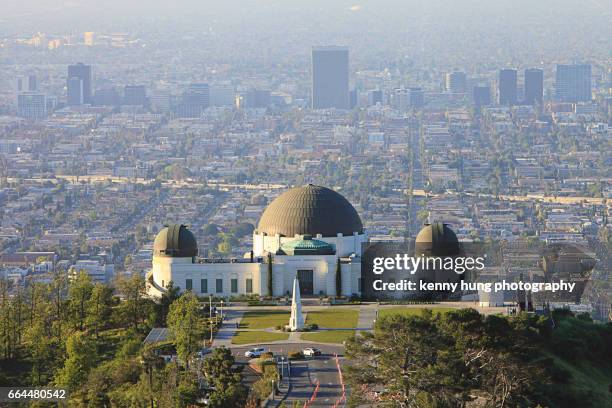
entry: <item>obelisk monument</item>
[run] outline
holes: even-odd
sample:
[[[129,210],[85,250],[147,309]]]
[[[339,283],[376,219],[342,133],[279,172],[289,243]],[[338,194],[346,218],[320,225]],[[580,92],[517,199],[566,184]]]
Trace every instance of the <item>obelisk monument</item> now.
[[[302,309],[300,293],[299,282],[295,277],[293,285],[293,292],[291,310],[291,314],[289,323],[288,328],[292,331],[298,331],[304,327],[304,318],[302,313]]]

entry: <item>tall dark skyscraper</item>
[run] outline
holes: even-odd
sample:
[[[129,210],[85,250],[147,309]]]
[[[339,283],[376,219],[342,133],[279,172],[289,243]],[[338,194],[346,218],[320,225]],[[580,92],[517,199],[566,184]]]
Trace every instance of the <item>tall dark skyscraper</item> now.
[[[83,82],[80,78],[76,77],[69,77],[67,80],[67,103],[69,106],[82,105],[83,103]]]
[[[347,47],[333,46],[323,46],[319,47],[313,47],[312,52],[312,109],[325,109],[329,108],[346,109],[350,109],[349,92],[349,51]]]
[[[484,85],[473,86],[473,100],[474,104],[478,107],[490,105],[491,101],[491,87]]]
[[[534,105],[536,104],[541,105],[543,100],[543,70],[539,69],[526,69],[524,73],[525,93],[525,103],[530,105]]]
[[[93,104],[92,91],[92,70],[91,66],[80,63],[68,66],[68,76],[67,80],[68,96],[68,105]],[[80,80],[80,87],[78,84]],[[80,95],[79,99],[76,98]]]
[[[123,105],[146,105],[146,89],[144,85],[126,85],[124,88],[124,92]]]
[[[590,101],[592,98],[591,83],[591,65],[585,64],[575,64],[573,65],[557,65],[556,74],[556,99],[563,102],[573,102]]]
[[[499,105],[512,105],[516,104],[517,100],[517,70],[513,69],[503,69],[499,71],[499,80],[498,84],[499,98]]]
[[[203,111],[210,106],[210,86],[206,83],[192,83],[188,88],[183,95],[182,102],[177,106],[179,116],[182,117],[193,118],[201,116]]]

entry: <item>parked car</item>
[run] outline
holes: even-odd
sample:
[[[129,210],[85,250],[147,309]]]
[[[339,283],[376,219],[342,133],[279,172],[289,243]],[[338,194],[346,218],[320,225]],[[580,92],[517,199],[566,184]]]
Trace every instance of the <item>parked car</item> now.
[[[307,357],[320,356],[322,353],[320,349],[312,347],[308,347],[303,350],[303,354]]]
[[[211,353],[213,351],[209,348],[203,348],[197,352],[197,357],[200,358],[204,357],[206,355]]]
[[[244,356],[250,358],[260,357],[265,351],[265,348],[252,348],[244,353]]]

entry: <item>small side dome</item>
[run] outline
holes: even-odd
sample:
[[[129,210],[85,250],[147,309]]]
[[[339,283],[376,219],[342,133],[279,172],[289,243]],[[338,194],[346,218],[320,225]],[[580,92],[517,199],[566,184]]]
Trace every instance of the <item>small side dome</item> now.
[[[415,241],[415,251],[417,255],[423,254],[427,255],[446,256],[458,255],[460,251],[459,241],[453,230],[446,224],[438,222],[431,224],[426,224],[417,235]]]
[[[157,235],[154,242],[153,256],[172,257],[195,257],[198,253],[198,249],[197,242],[193,234],[185,225],[174,224],[164,227]]]

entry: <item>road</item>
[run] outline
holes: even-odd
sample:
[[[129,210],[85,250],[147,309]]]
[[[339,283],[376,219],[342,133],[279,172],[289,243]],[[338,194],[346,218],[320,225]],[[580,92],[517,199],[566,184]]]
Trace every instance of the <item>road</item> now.
[[[468,196],[474,197],[498,199],[504,201],[513,201],[520,202],[539,201],[562,204],[578,204],[584,202],[590,204],[603,204],[605,198],[578,196],[559,196],[555,197],[538,194],[516,195],[501,194],[497,196],[490,194],[462,193]],[[110,181],[116,183],[126,183],[149,184],[156,181],[155,179],[133,178],[108,175],[86,175],[82,176],[62,175],[56,175],[55,178],[45,178],[27,179],[22,181],[38,182],[42,183],[48,181],[56,184],[59,178],[73,183],[82,181],[93,182],[101,182]],[[227,183],[215,183],[210,181],[206,184],[187,179],[188,180],[174,180],[162,182],[162,185],[168,187],[202,187],[207,186],[213,188],[218,188],[223,190],[240,189],[286,189],[288,186],[281,184],[249,184]],[[428,193],[421,189],[414,188],[413,191],[413,196],[430,197],[434,198],[437,197],[457,195],[461,193],[455,192],[447,192],[440,194]],[[13,178],[7,178],[8,183],[19,181],[19,179]]]
[[[344,361],[342,356],[343,346],[312,344],[312,346],[322,350],[322,355],[300,361],[292,361],[289,381],[290,385],[288,395],[278,396],[275,407],[284,401],[288,407],[293,405],[294,401],[304,402],[312,397],[318,381],[319,387],[316,397],[310,407],[332,407],[342,395],[342,389],[340,379],[335,360],[335,354],[339,354],[340,364]],[[296,344],[292,345],[274,344],[269,346],[261,345],[271,351],[277,356],[287,357],[287,353],[291,351],[297,351],[309,346],[308,344]],[[238,363],[246,365],[249,359],[244,356],[244,352],[250,347],[231,347]],[[249,385],[258,378],[248,367],[244,372],[246,385]]]

